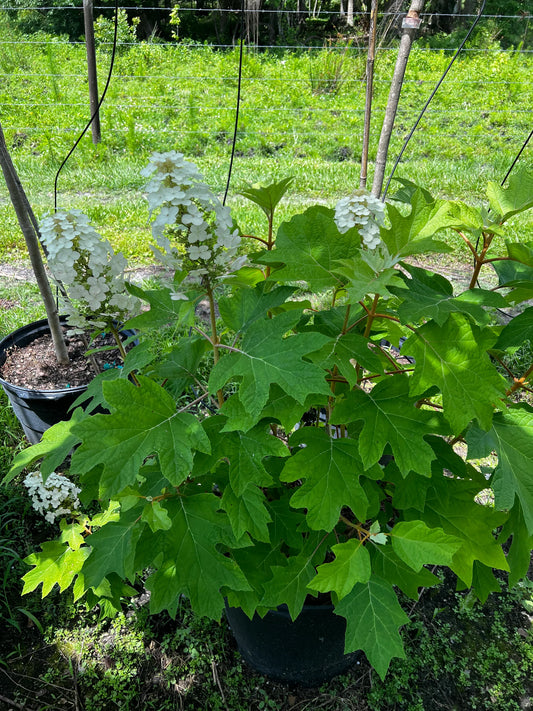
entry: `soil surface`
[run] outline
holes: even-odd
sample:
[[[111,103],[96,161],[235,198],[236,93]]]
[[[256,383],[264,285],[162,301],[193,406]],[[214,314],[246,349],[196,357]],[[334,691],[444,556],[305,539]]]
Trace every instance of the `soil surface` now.
[[[80,336],[66,337],[70,361],[67,365],[61,365],[57,361],[51,336],[47,333],[24,347],[14,347],[7,352],[5,363],[0,366],[0,377],[12,384],[22,387],[41,390],[55,390],[86,385],[93,379],[96,373],[108,368],[120,365],[121,361],[118,349],[94,354],[95,369],[85,355],[88,346]],[[97,339],[90,347],[92,348],[113,345],[114,341],[113,336],[105,336]]]

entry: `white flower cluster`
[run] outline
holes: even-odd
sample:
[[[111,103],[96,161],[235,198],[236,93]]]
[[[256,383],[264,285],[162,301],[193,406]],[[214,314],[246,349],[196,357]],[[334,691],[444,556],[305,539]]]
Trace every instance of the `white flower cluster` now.
[[[350,197],[341,199],[335,206],[335,221],[339,231],[343,234],[353,227],[358,227],[364,244],[370,249],[375,249],[380,243],[380,228],[384,223],[385,203],[363,190],[358,190]]]
[[[151,213],[159,211],[152,225],[152,231],[158,247],[153,246],[154,253],[160,261],[173,269],[187,271],[189,281],[198,283],[205,277],[214,278],[237,270],[245,263],[246,257],[236,257],[241,241],[238,231],[234,229],[229,208],[225,207],[206,184],[196,165],[186,160],[181,152],[172,151],[164,153],[153,153],[148,165],[140,174],[151,179],[146,187],[147,197]]]
[[[32,500],[32,507],[44,516],[46,520],[52,523],[59,517],[77,511],[80,506],[78,495],[82,489],[77,487],[64,476],[53,472],[47,478],[44,483],[41,473],[36,471],[28,474],[24,479],[24,483]]]
[[[47,251],[47,262],[54,278],[63,284],[68,294],[69,302],[66,306],[68,313],[68,322],[70,326],[83,331],[89,327],[104,328],[114,322],[123,322],[133,306],[133,300],[126,290],[124,282],[124,271],[127,263],[122,254],[115,254],[108,240],[101,237],[91,225],[87,216],[78,210],[61,211],[45,216],[40,227],[42,241]]]

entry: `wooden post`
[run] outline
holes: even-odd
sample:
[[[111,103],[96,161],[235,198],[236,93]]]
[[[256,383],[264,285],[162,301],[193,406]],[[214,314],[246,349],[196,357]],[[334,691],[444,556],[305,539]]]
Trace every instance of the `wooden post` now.
[[[420,24],[419,13],[423,10],[424,0],[412,0],[411,6],[402,24],[403,31],[391,85],[377,152],[372,190],[372,194],[377,197],[381,195],[389,146],[407,63],[414,38]]]
[[[92,140],[95,145],[101,141],[101,137],[100,120],[98,107],[99,101],[98,92],[96,58],[94,29],[93,14],[93,0],[83,0],[86,53],[87,57],[89,91],[90,101]]]
[[[363,140],[360,179],[360,189],[366,189],[368,162],[371,121],[371,114],[373,94],[373,84],[375,52],[377,21],[378,1],[372,0],[369,33],[369,40],[366,71],[366,90]]]
[[[0,125],[0,166],[4,175],[9,194],[19,222],[26,244],[33,271],[43,300],[51,333],[57,360],[62,364],[69,364],[68,351],[64,339],[55,302],[42,259],[39,246],[39,237],[34,216],[7,148],[1,124]]]

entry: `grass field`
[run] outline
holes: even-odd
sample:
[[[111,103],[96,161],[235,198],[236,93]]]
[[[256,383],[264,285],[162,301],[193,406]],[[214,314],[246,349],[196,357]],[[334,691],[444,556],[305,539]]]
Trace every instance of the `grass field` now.
[[[237,87],[238,50],[216,51],[209,47],[168,46],[139,43],[119,53],[102,112],[102,143],[93,147],[89,130],[59,176],[58,205],[85,210],[104,234],[135,263],[150,262],[148,212],[142,193],[143,179],[139,173],[152,151],[179,150],[196,162],[217,191],[224,192],[230,159]],[[296,176],[293,187],[278,216],[283,219],[316,199],[329,205],[358,186],[363,128],[365,49],[336,47],[330,50],[266,53],[245,51],[243,61],[242,99],[235,158],[228,201],[246,232],[262,230],[260,215],[235,194],[248,182],[266,182],[290,175]],[[532,55],[492,50],[468,53],[456,62],[415,133],[395,175],[413,180],[439,195],[478,203],[488,180],[501,181],[530,131],[530,108],[533,104]],[[89,117],[85,47],[46,36],[17,37],[11,32],[0,56],[0,115],[8,146],[38,217],[53,209],[55,174]],[[452,54],[415,48],[409,63],[389,155],[392,164],[417,116]],[[376,60],[375,99],[370,155],[369,182],[396,52],[382,51]],[[24,259],[24,245],[5,192],[0,190],[0,262]],[[111,55],[106,48],[98,51],[100,91],[104,85]],[[533,230],[531,218],[516,223],[511,235],[519,240]],[[532,164],[531,147],[522,155],[521,164]]]

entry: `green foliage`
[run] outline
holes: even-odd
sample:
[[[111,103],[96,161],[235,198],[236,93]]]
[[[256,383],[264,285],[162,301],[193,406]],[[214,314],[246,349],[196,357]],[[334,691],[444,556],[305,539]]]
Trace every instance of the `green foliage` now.
[[[493,325],[483,308],[518,303],[529,296],[533,281],[522,272],[520,280],[506,281],[505,296],[494,297],[475,287],[481,272],[492,268],[506,219],[531,207],[529,174],[522,173],[505,188],[488,187],[492,211],[432,199],[428,192],[407,187],[408,209],[389,208],[379,247],[370,250],[356,226],[340,234],[332,210],[314,206],[279,226],[275,243],[263,239],[265,250],[252,258],[266,270],[226,278],[223,283],[179,284],[188,300],[173,308],[170,290],[134,291],[154,306],[134,322],[147,353],[158,327],[166,321],[181,334],[156,366],[140,357],[135,382],[122,377],[101,381],[101,400],[109,412],[91,415],[78,409],[71,422],[50,429],[41,443],[16,458],[10,477],[40,458],[46,470],[74,449],[68,463],[70,474],[80,479],[83,504],[102,513],[75,516],[58,540],[46,542],[26,560],[33,568],[25,576],[25,593],[42,586],[43,597],[57,584],[62,591],[73,583],[74,596],[113,614],[142,580],[150,592],[150,612],[176,615],[184,595],[198,614],[220,619],[225,598],[251,615],[285,603],[295,619],[309,594],[328,593],[337,614],[347,618],[346,652],[362,650],[382,680],[393,658],[405,656],[400,629],[409,621],[399,602],[397,587],[416,600],[419,589],[439,582],[424,566],[445,566],[457,579],[457,585],[484,602],[500,585],[494,571],[507,571],[514,582],[524,575],[533,537],[533,411],[514,396],[531,382],[532,364],[512,383],[500,374],[491,353],[515,347],[515,329]],[[444,229],[459,230],[475,259],[470,287],[456,298],[445,280],[421,269],[406,268],[403,278],[396,266],[407,256],[450,249],[435,237]],[[284,181],[250,194],[256,204],[264,202],[270,226]],[[529,267],[530,249],[523,245],[510,249],[506,264]],[[194,305],[203,297],[210,304],[209,325],[191,322]],[[321,292],[319,309],[299,300],[294,283],[307,292]],[[498,459],[490,473],[478,463],[492,450]],[[453,445],[466,439],[469,452],[461,458]],[[399,353],[390,352],[390,340],[406,339]],[[484,503],[481,495],[491,486],[495,505]],[[214,308],[213,289],[220,292],[220,314]]]

